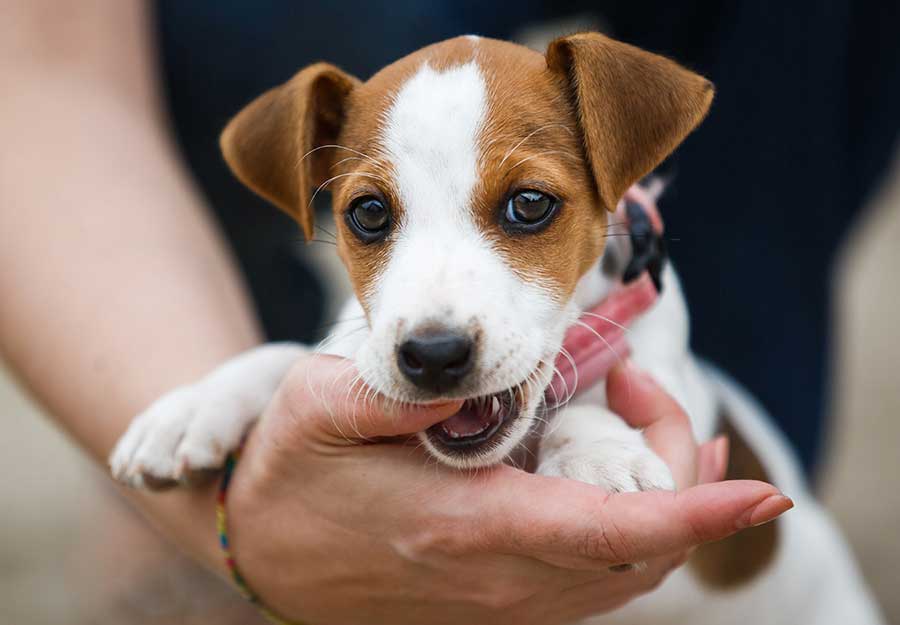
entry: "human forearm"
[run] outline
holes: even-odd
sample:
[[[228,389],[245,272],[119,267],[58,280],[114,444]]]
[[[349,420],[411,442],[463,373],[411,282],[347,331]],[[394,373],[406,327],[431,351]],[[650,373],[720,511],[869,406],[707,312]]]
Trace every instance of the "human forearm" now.
[[[4,241],[0,254],[0,288],[6,296],[0,315],[0,334],[5,355],[42,402],[95,456],[102,459],[132,416],[164,390],[190,380],[256,340],[257,332],[228,258],[202,212],[198,199],[177,171],[161,139],[127,111],[117,111],[85,94],[73,98],[71,92],[65,102],[82,110],[83,118],[55,124],[51,119],[28,131],[29,137],[11,138],[21,148],[12,156],[18,163],[0,168],[0,221]]]
[[[29,40],[27,25],[15,33],[21,48],[16,55],[6,48],[0,60],[0,133],[0,294],[0,350],[19,376],[50,414],[101,463],[132,417],[165,390],[198,377],[228,357],[260,340],[245,294],[231,262],[170,145],[151,89],[152,69],[145,53],[132,49],[145,37],[139,3],[105,4],[100,22],[118,18],[117,36],[128,43],[123,51],[111,44],[107,53],[93,51],[100,58],[117,58],[127,66],[109,68],[90,59],[70,59],[43,48],[40,38]],[[156,521],[194,552],[207,550],[213,523],[202,523],[202,533],[191,528],[198,514],[211,514],[210,494],[202,492],[142,500]],[[88,45],[102,47],[106,25],[91,37]],[[91,9],[83,6],[81,20],[90,20]]]
[[[4,77],[10,87],[0,106],[0,129],[5,142],[0,154],[0,290],[5,296],[0,312],[0,344],[6,357],[51,413],[98,458],[103,458],[131,417],[168,387],[191,380],[226,357],[256,342],[258,335],[243,292],[230,261],[167,140],[152,100],[120,85],[84,80],[58,67],[44,65]]]

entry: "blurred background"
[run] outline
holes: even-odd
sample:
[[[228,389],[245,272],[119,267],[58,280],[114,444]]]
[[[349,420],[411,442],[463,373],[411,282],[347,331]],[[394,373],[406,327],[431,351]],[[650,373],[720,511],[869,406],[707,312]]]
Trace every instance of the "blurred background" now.
[[[159,83],[182,154],[248,276],[259,314],[271,339],[311,340],[346,288],[330,246],[298,246],[295,225],[239,186],[218,155],[217,135],[229,117],[262,91],[282,82],[307,63],[327,59],[364,79],[381,67],[426,44],[466,32],[517,40],[541,49],[551,37],[590,27],[674,58],[711,78],[719,89],[710,117],[666,165],[675,178],[660,206],[692,311],[693,343],[699,353],[723,366],[762,400],[796,448],[814,485],[845,531],[891,622],[900,622],[900,604],[895,581],[900,562],[900,493],[893,482],[900,473],[896,444],[900,441],[900,334],[895,321],[900,292],[900,155],[897,151],[900,103],[900,3],[861,1],[757,3],[753,2],[519,1],[512,12],[507,2],[479,1],[309,3],[288,1],[189,3],[172,0],[148,4],[146,21],[158,60]],[[0,476],[0,622],[21,625],[60,623],[250,623],[256,617],[229,590],[210,580],[165,544],[119,499],[100,469],[89,464],[4,372],[0,374],[0,417],[4,426]]]

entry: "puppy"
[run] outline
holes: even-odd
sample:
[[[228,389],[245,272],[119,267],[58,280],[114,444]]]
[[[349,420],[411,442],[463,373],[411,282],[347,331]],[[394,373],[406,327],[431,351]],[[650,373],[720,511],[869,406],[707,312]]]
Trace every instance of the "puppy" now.
[[[557,38],[543,55],[509,43],[469,35],[426,47],[390,65],[364,83],[325,63],[313,65],[251,103],[226,127],[220,143],[229,166],[247,186],[296,218],[308,239],[314,237],[313,199],[326,187],[332,192],[338,251],[357,295],[345,307],[336,330],[319,350],[352,358],[366,386],[400,402],[425,403],[447,398],[465,399],[460,412],[419,435],[427,450],[440,461],[463,469],[503,463],[544,418],[553,418],[540,440],[537,472],[589,482],[613,492],[675,488],[670,471],[635,431],[606,407],[602,382],[573,398],[569,388],[555,410],[547,411],[544,400],[565,333],[585,310],[617,291],[627,270],[622,261],[635,253],[624,237],[610,237],[610,217],[628,190],[671,152],[704,119],[714,94],[709,81],[665,59],[595,33]],[[656,280],[664,286],[658,301],[632,325],[629,338],[636,364],[652,373],[687,410],[700,441],[728,428],[746,476],[767,478],[790,492],[799,508],[786,518],[698,551],[691,566],[678,570],[658,592],[597,623],[836,623],[861,625],[880,622],[843,543],[820,508],[809,497],[793,457],[759,408],[725,377],[699,362],[688,350],[687,313],[674,270],[656,265]],[[188,471],[218,468],[259,416],[286,371],[306,348],[284,344],[263,346],[230,361],[198,383],[169,393],[138,417],[113,452],[110,465],[118,478],[138,486],[172,482]]]

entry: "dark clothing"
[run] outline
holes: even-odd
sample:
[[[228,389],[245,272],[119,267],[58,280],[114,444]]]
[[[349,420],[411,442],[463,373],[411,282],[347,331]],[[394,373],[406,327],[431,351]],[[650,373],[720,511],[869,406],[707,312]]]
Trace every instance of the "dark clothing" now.
[[[682,276],[692,314],[693,344],[697,352],[724,367],[760,398],[798,448],[807,467],[812,466],[820,440],[829,360],[829,294],[831,266],[844,232],[878,182],[895,145],[900,115],[900,50],[892,30],[900,17],[897,2],[858,0],[772,2],[695,0],[675,3],[629,1],[519,1],[513,10],[497,0],[376,3],[358,0],[323,3],[278,1],[205,3],[162,0],[158,5],[164,77],[176,129],[187,158],[236,250],[270,339],[310,340],[321,322],[322,288],[294,252],[299,228],[235,182],[219,156],[216,137],[230,116],[263,91],[285,80],[310,61],[327,60],[362,78],[421,46],[466,32],[509,39],[522,24],[589,11],[603,17],[613,36],[674,58],[712,78],[718,89],[710,117],[676,154],[677,178],[661,204],[669,238],[669,250]]]

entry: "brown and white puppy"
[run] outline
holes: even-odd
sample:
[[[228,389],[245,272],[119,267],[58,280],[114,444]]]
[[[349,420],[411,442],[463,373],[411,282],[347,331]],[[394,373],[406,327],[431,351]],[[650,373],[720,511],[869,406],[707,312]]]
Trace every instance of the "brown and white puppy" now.
[[[332,191],[338,249],[357,295],[346,306],[339,324],[319,350],[352,358],[366,386],[400,402],[425,403],[443,398],[466,399],[460,412],[420,435],[431,455],[461,469],[503,462],[535,427],[565,332],[583,310],[604,298],[618,281],[599,270],[609,219],[627,189],[664,159],[705,116],[714,94],[710,82],[668,60],[594,33],[558,38],[543,55],[510,43],[466,36],[426,47],[390,65],[364,83],[327,64],[314,64],[252,103],[230,122],[221,139],[224,156],[240,180],[297,219],[308,239],[314,236],[313,198],[325,187]],[[654,596],[601,622],[653,622],[878,623],[838,536],[806,493],[792,458],[758,409],[718,375],[702,368],[688,350],[686,309],[673,270],[666,269],[664,293],[654,308],[634,324],[630,337],[635,361],[650,371],[687,408],[699,439],[712,436],[721,406],[733,415],[735,429],[752,441],[773,479],[806,508],[757,538],[750,555],[737,548],[700,557],[693,573],[681,570]],[[179,479],[183,471],[217,468],[262,411],[284,373],[305,347],[269,344],[234,359],[196,384],[173,391],[140,415],[114,451],[111,466],[118,478],[140,486]],[[674,488],[669,470],[634,431],[607,408],[601,384],[558,410],[540,442],[538,472],[586,481],[613,491]],[[727,595],[710,592],[711,585],[727,580],[744,583]],[[841,601],[810,594],[825,588]]]

